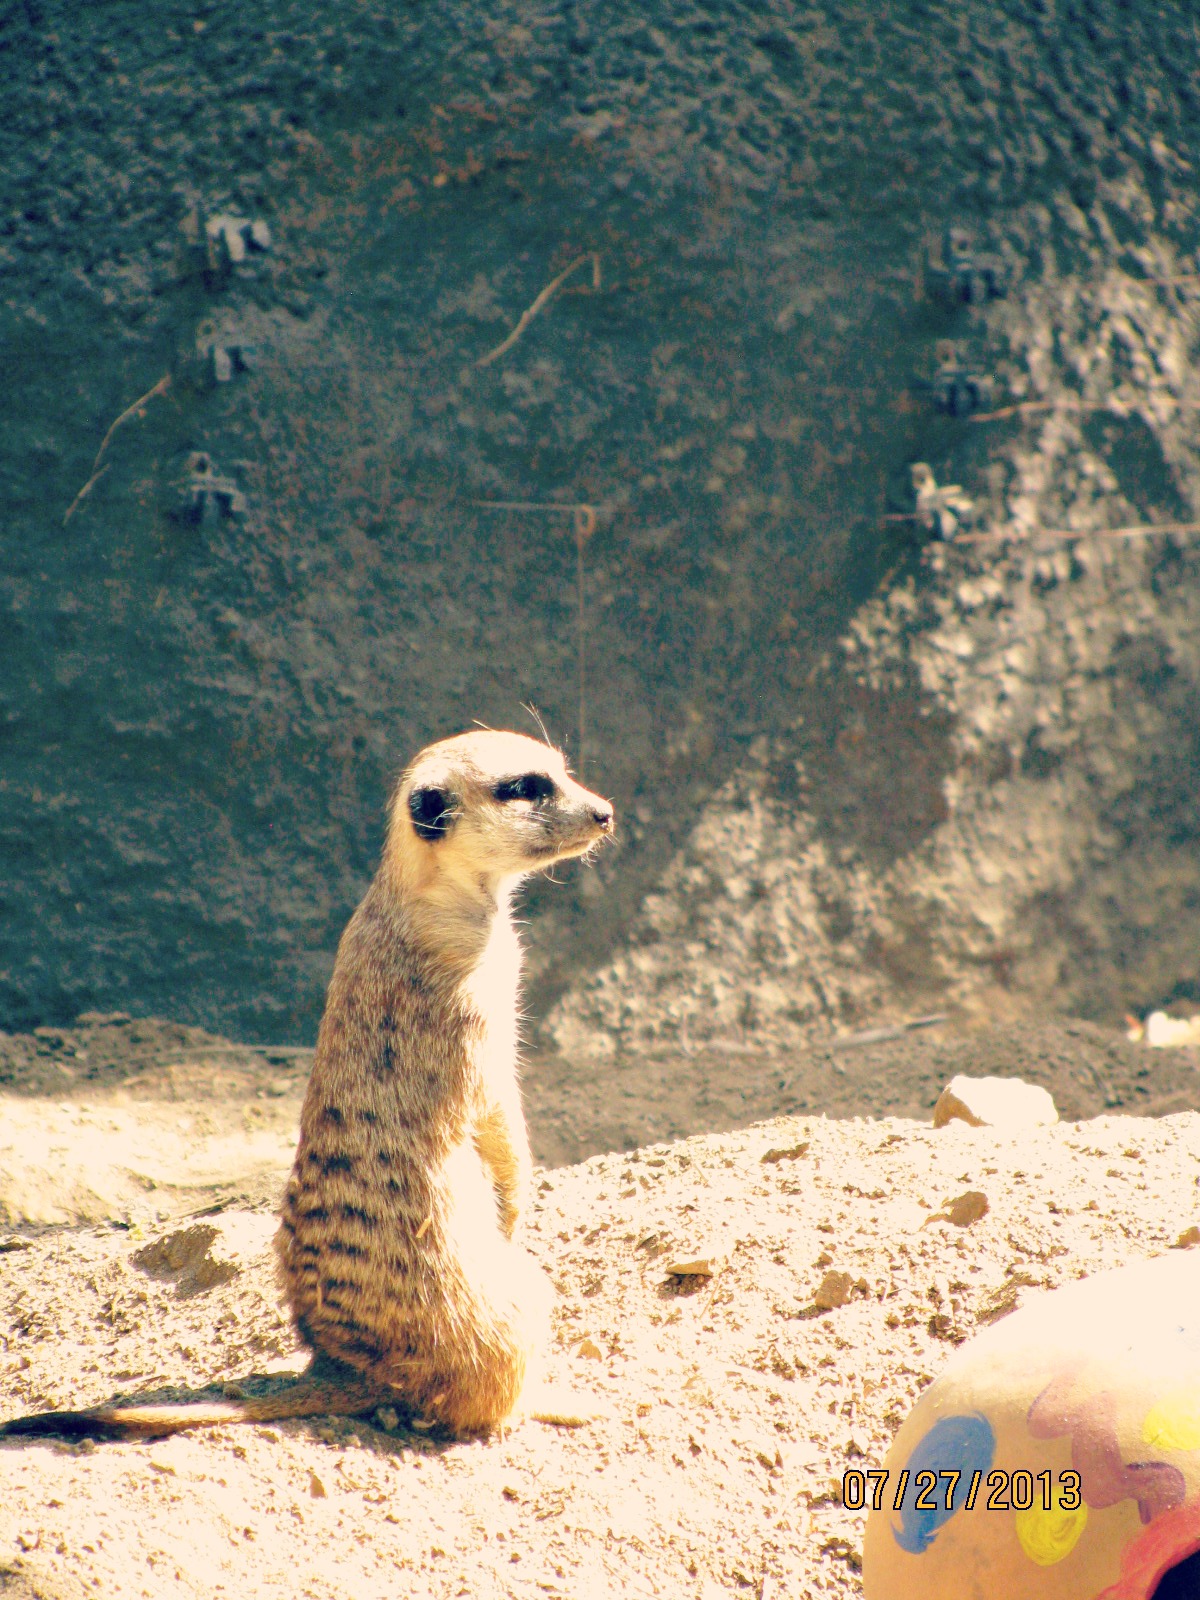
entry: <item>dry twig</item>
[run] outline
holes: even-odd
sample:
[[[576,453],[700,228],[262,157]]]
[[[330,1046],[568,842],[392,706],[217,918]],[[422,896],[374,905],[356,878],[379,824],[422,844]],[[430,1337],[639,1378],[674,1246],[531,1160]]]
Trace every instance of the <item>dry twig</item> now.
[[[967,420],[973,423],[981,423],[1005,419],[1020,414],[1029,414],[1059,410],[1085,412],[1107,411],[1110,407],[1109,402],[1087,402],[1061,398],[1056,400],[1028,401],[1014,404],[992,411],[973,414]]]
[[[886,1042],[899,1038],[910,1032],[927,1029],[941,1024],[949,1020],[949,1013],[936,1013],[894,1024],[870,1029],[832,1039],[827,1047],[833,1050],[842,1050],[873,1045],[877,1043]]]
[[[1033,537],[1037,540],[1062,539],[1076,541],[1092,538],[1130,539],[1140,537],[1171,535],[1188,535],[1200,533],[1200,523],[1170,523],[1130,525],[1118,528],[1085,530],[1041,530]],[[960,535],[947,542],[951,544],[983,544],[998,543],[1007,536],[994,534],[977,534],[973,535]]]
[[[601,286],[600,256],[593,250],[577,258],[545,287],[522,315],[513,330],[497,347],[476,361],[476,367],[484,367],[491,364],[513,346],[536,315],[540,312],[568,278],[582,265],[590,261],[592,265],[592,289],[597,292]]]
[[[100,464],[111,441],[117,431],[127,420],[144,414],[144,407],[153,397],[167,393],[171,380],[168,372],[154,386],[119,415],[111,425],[105,435],[94,462],[89,478],[75,497],[64,515],[63,523],[64,527],[83,500],[88,496],[99,480],[108,469],[107,465],[102,468]]]
[[[969,534],[960,532],[950,538],[936,541],[946,546],[999,544],[1003,542],[1024,543],[1058,540],[1078,541],[1093,538],[1130,539],[1141,537],[1200,534],[1200,522],[1167,522],[1163,523],[1129,525],[1115,528],[1083,530],[1041,529],[1030,535],[988,532]],[[880,518],[881,522],[919,522],[921,518],[915,513],[887,513]]]

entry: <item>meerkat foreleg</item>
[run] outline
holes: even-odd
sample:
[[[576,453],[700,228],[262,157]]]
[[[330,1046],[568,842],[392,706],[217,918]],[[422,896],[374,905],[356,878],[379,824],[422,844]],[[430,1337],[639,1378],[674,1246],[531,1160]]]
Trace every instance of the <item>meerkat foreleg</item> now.
[[[490,1176],[497,1199],[500,1226],[508,1239],[513,1237],[528,1195],[532,1174],[532,1161],[525,1124],[518,1104],[515,1120],[511,1109],[495,1102],[477,1123],[474,1137],[475,1147]]]

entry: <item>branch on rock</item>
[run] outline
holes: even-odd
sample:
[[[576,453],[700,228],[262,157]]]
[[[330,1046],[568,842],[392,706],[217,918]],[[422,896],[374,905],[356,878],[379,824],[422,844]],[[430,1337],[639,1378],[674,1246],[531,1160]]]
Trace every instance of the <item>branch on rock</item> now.
[[[101,462],[114,435],[124,423],[134,417],[144,415],[144,407],[152,398],[166,393],[171,383],[170,374],[165,374],[154,386],[119,415],[111,425],[105,435],[94,462],[90,476],[73,500],[64,516],[63,525],[67,524],[78,507],[89,494],[103,475],[109,470],[108,465],[101,467]]]
[[[515,327],[500,345],[476,361],[476,367],[486,367],[512,348],[534,318],[544,307],[570,276],[581,266],[590,261],[592,265],[592,291],[598,291],[601,286],[600,254],[593,251],[578,257],[542,290],[531,305],[521,316]]]

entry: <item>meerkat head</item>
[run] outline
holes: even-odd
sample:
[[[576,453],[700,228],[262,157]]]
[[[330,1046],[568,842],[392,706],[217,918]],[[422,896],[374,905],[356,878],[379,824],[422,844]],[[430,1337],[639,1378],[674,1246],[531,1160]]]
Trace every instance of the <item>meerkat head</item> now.
[[[486,884],[492,890],[567,858],[586,854],[614,830],[614,809],[609,801],[579,785],[569,774],[561,754],[548,745],[517,733],[481,730],[438,742],[420,753],[403,776],[392,803],[389,843],[419,882],[433,877]]]

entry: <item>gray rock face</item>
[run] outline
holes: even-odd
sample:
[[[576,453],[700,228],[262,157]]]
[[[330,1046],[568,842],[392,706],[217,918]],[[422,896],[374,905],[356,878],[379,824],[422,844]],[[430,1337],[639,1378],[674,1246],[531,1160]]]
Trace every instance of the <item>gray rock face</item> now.
[[[927,963],[923,893],[900,884],[910,852],[942,850],[974,716],[971,662],[933,644],[968,632],[947,588],[914,583],[910,525],[881,522],[918,460],[1014,525],[1107,501],[1107,471],[1131,502],[1191,503],[1190,434],[1170,407],[1186,386],[1188,288],[1146,283],[1196,269],[1191,163],[1200,157],[1193,7],[1095,3],[1079,18],[991,2],[722,9],[693,4],[359,5],[351,19],[301,0],[259,0],[201,15],[32,0],[0,22],[8,140],[0,165],[0,319],[11,413],[0,436],[6,536],[0,545],[0,1021],[23,1026],[118,1002],[270,1040],[310,1036],[340,928],[372,869],[387,784],[412,748],[476,720],[512,725],[529,699],[626,816],[623,852],[557,895],[533,894],[533,1005],[545,1007],[579,968],[603,965],[694,826],[733,833],[762,948],[749,951],[759,1011],[824,1016],[868,1002],[889,963],[932,991],[959,983],[949,956]],[[1140,622],[1111,682],[1110,721],[1154,740],[1152,784],[1128,791],[1119,750],[1104,815],[1141,838],[1180,784],[1179,720],[1190,667],[1153,653],[1175,635]],[[1128,411],[996,425],[937,415],[909,390],[941,337],[966,338],[972,369],[1079,396],[1111,380],[1141,397]],[[913,641],[879,690],[840,667],[837,697],[820,702],[812,672],[883,578],[911,597]],[[1022,868],[1043,921],[1080,916],[1087,932],[1060,946],[1100,972],[1125,858],[1113,850],[1063,912]],[[1002,271],[1007,298],[919,297],[913,284],[950,224]],[[172,503],[181,461],[205,450],[245,497],[243,514],[180,521]],[[1093,602],[1168,584],[1160,544],[1081,580]],[[1049,797],[1077,768],[1046,740],[1066,738],[1067,711],[1030,746],[1028,783]],[[560,272],[591,251],[601,274],[572,276],[502,357],[481,366]],[[791,983],[820,927],[841,977]],[[580,639],[574,508],[593,508]],[[229,383],[196,353],[216,344],[255,352]],[[993,742],[1025,755],[1026,711],[1014,711]],[[1145,931],[1147,973],[1181,970],[1154,932]],[[1151,850],[1139,867],[1183,895],[1170,861]],[[778,928],[761,908],[794,876],[796,892]],[[113,422],[166,375],[172,383],[105,440]],[[966,949],[1004,947],[976,929],[952,936]],[[822,779],[800,806],[797,760]],[[725,845],[695,858],[724,874]],[[684,908],[691,945],[711,938]]]
[[[1087,218],[1063,201],[1057,220],[1072,229],[1068,275],[1047,240],[1054,216],[1030,209],[1026,248],[1042,228],[1043,277],[993,314],[992,335],[1006,346],[1009,388],[1026,408],[994,422],[989,509],[969,543],[931,549],[924,578],[897,583],[866,604],[852,622],[810,708],[786,735],[761,738],[744,767],[707,806],[634,927],[631,949],[565,999],[550,1022],[562,1050],[600,1051],[663,1040],[754,1038],[783,1045],[844,1028],[858,1019],[954,1003],[991,1014],[1028,1003],[1113,1020],[1163,997],[1200,993],[1200,723],[1200,564],[1196,262],[1159,234],[1122,267],[1112,259],[1112,211],[1154,209],[1126,183],[1102,187]]]

